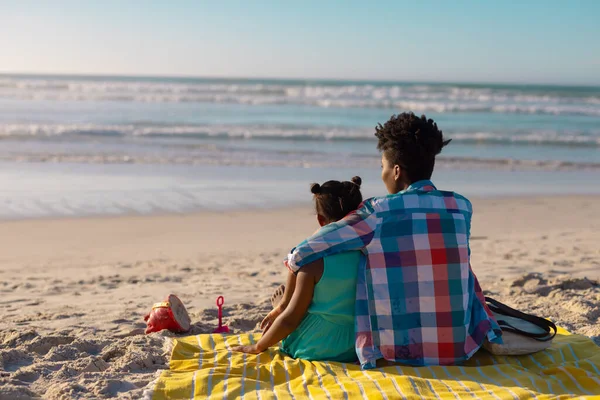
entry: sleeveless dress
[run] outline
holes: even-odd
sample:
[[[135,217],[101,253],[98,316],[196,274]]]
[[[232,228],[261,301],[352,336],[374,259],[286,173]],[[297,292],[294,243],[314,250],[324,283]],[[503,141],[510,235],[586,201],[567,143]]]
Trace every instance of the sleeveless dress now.
[[[281,350],[292,357],[313,361],[322,360],[342,362],[355,362],[357,358],[355,347],[355,317],[357,274],[362,253],[359,251],[352,251],[324,257],[324,269],[322,277],[315,286],[313,299],[304,318],[296,330],[281,342]]]

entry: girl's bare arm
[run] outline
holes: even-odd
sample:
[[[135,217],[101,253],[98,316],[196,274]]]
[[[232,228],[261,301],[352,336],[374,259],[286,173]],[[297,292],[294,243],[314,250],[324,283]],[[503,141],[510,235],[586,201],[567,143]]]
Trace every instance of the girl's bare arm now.
[[[307,265],[300,270],[296,276],[295,289],[289,304],[283,312],[273,323],[270,329],[267,330],[257,344],[248,346],[240,346],[233,349],[235,351],[257,354],[264,351],[277,343],[286,337],[296,329],[304,317],[312,301],[315,285],[322,275],[323,271],[323,260],[321,259]]]

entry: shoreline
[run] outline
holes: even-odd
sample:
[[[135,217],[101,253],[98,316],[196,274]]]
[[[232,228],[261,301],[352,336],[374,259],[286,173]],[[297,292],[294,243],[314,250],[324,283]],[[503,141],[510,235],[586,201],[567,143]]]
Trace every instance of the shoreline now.
[[[151,215],[72,217],[8,220],[0,220],[0,238],[4,246],[0,259],[3,271],[55,264],[70,265],[80,270],[104,264],[144,262],[155,259],[168,259],[177,262],[198,262],[204,256],[244,257],[244,253],[278,253],[278,263],[289,250],[315,231],[317,224],[312,205],[301,206],[213,211],[209,210],[190,213],[163,213]],[[553,232],[577,236],[579,242],[590,241],[600,237],[600,196],[526,196],[495,198],[472,198],[474,213],[472,228],[473,268],[482,281],[495,275],[494,266],[502,265],[508,268],[504,273],[511,273],[511,260],[527,253],[507,244],[514,241],[513,236],[547,247],[546,237]],[[591,264],[578,266],[573,272],[593,272]],[[598,261],[600,267],[600,250],[596,249]],[[491,253],[505,248],[500,255]],[[555,249],[548,248],[548,254],[555,253]],[[490,253],[490,259],[481,256],[485,253]],[[499,241],[490,246],[492,240]]]
[[[78,164],[14,164],[0,163],[0,187],[2,187],[3,204],[0,208],[0,221],[6,221],[66,218],[88,218],[141,215],[186,215],[201,212],[219,212],[278,209],[311,205],[312,197],[308,189],[310,182],[322,182],[330,179],[347,180],[356,175],[363,179],[361,189],[364,198],[384,195],[379,168],[364,168],[273,168],[254,167],[250,168],[173,165],[146,165],[138,164],[116,165]],[[440,168],[432,179],[440,190],[453,190],[471,199],[493,199],[543,197],[558,197],[574,195],[600,196],[600,178],[593,172],[558,171],[554,172],[518,171],[455,170]]]
[[[225,208],[202,208],[180,211],[151,211],[146,213],[131,211],[127,213],[108,214],[51,215],[28,217],[0,217],[0,225],[7,223],[33,222],[40,221],[48,222],[94,220],[92,221],[107,220],[117,221],[123,219],[173,218],[188,217],[200,217],[213,214],[218,215],[236,213],[246,214],[257,213],[307,211],[312,212],[312,200],[310,199],[287,204],[263,205],[238,205]],[[562,193],[545,195],[527,194],[512,194],[481,196],[469,196],[468,199],[473,203],[484,203],[498,201],[535,201],[549,198],[583,200],[588,199],[600,201],[600,193],[591,192],[574,194]],[[364,199],[375,197],[381,196],[364,197]]]
[[[13,257],[18,260],[26,235],[37,245],[36,256],[42,263],[45,256],[55,256],[67,249],[85,254],[98,256],[97,250],[86,246],[86,242],[115,247],[122,246],[125,252],[141,238],[152,241],[139,245],[150,254],[160,247],[186,249],[182,253],[170,252],[168,256],[191,257],[207,250],[224,253],[276,248],[291,248],[315,231],[317,226],[313,206],[309,201],[302,205],[263,207],[215,210],[206,209],[192,212],[113,215],[67,216],[18,219],[0,219],[0,238],[5,246],[0,257],[0,261]],[[514,234],[535,233],[541,230],[556,230],[567,225],[575,230],[600,229],[600,220],[595,212],[596,208],[600,208],[600,195],[565,195],[533,196],[526,195],[495,197],[470,197],[474,210],[472,233],[473,239],[501,234]],[[189,247],[186,242],[194,238],[203,239],[196,248]],[[238,242],[233,249],[229,249],[227,241],[232,235]],[[50,245],[52,253],[42,254]],[[547,218],[548,211],[552,211],[552,218]]]

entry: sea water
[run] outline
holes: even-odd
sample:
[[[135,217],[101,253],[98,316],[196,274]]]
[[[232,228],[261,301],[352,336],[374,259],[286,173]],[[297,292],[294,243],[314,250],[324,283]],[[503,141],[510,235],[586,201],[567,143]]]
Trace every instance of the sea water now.
[[[434,179],[444,188],[458,190],[472,196],[596,193],[600,182],[600,87],[379,82],[122,77],[0,75],[0,218],[11,218],[163,212],[179,212],[237,207],[269,207],[309,203],[308,183],[362,175],[366,195],[383,195],[374,127],[396,113],[411,111],[433,118],[452,142],[440,155]]]

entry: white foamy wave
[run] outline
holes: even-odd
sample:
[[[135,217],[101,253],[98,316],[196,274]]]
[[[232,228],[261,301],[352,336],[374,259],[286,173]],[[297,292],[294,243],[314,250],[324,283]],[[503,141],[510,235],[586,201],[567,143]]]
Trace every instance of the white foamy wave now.
[[[585,91],[574,89],[563,89],[492,86],[463,87],[456,85],[367,84],[349,83],[263,81],[226,81],[194,79],[174,79],[94,78],[0,77],[0,98],[23,100],[71,101],[109,101],[153,103],[225,103],[251,105],[305,105],[319,107],[408,109],[417,112],[435,112],[440,113],[473,112],[600,116],[600,90]]]
[[[134,136],[143,137],[171,137],[178,136],[194,138],[220,138],[231,139],[240,138],[247,139],[337,141],[372,141],[374,131],[370,128],[359,128],[281,125],[282,124],[260,125],[163,125],[127,124],[122,125],[100,124],[0,124],[0,138],[55,137],[59,136],[96,137]],[[600,130],[584,132],[567,131],[495,132],[445,132],[455,143],[478,144],[508,144],[600,147]]]
[[[320,152],[298,152],[292,153],[283,151],[257,152],[227,148],[196,148],[190,152],[169,152],[161,154],[154,152],[138,152],[134,153],[120,152],[96,152],[92,153],[80,152],[11,152],[7,154],[0,152],[0,162],[71,164],[127,164],[182,165],[231,166],[245,167],[318,168],[371,168],[380,161],[380,157],[367,155],[328,154],[326,158]],[[440,156],[435,164],[437,168],[463,169],[512,170],[569,171],[600,171],[600,163],[547,160],[519,160],[503,158],[452,157]]]
[[[448,135],[455,142],[489,144],[513,144],[536,145],[573,146],[587,146],[600,147],[600,132],[596,132],[594,135],[562,132],[551,132],[543,131],[541,132],[533,132],[509,135],[509,134],[486,132],[456,133]]]
[[[0,137],[46,137],[75,135],[84,136],[163,136],[168,137],[173,136],[242,138],[249,139],[254,138],[285,139],[304,139],[325,140],[344,139],[348,140],[357,139],[371,139],[373,134],[371,129],[354,129],[330,127],[309,127],[278,125],[174,125],[170,126],[160,125],[148,125],[72,124],[0,124]]]

